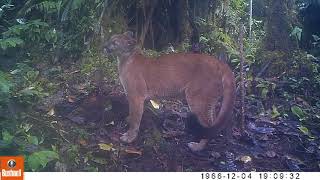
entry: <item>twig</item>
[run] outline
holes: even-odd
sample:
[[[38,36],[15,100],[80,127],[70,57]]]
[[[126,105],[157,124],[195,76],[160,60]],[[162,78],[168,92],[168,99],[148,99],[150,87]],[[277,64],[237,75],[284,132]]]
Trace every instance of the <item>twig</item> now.
[[[241,99],[241,128],[242,132],[244,131],[245,127],[245,120],[244,113],[245,115],[244,102],[245,93],[244,78],[244,58],[243,45],[244,27],[242,23],[241,22],[240,29],[240,35],[239,39],[240,49],[240,81]]]
[[[103,8],[98,21],[97,28],[99,29],[95,29],[98,31],[96,31],[97,33],[100,32],[100,37],[103,41],[104,39],[104,33],[103,29],[101,25],[103,20],[103,17],[105,13],[106,9],[108,5],[108,0],[105,0],[103,4]]]

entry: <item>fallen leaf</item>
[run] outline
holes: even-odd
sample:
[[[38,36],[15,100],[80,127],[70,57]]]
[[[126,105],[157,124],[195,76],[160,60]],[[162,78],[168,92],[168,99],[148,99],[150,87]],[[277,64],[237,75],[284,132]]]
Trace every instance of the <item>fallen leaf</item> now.
[[[214,159],[217,159],[221,157],[221,154],[218,152],[211,152],[210,156],[211,155]]]
[[[284,157],[289,160],[291,160],[300,165],[305,165],[305,163],[301,160],[299,158],[288,155],[285,155]]]
[[[266,134],[265,134],[259,138],[260,140],[267,141],[269,140],[269,136]]]
[[[47,115],[52,116],[56,115],[55,114],[55,112],[54,108],[51,108],[47,114]]]
[[[249,156],[242,156],[240,159],[240,161],[244,162],[242,163],[247,163],[252,161],[252,158]]]
[[[160,109],[160,107],[159,103],[155,102],[157,101],[151,100],[150,101],[152,105],[155,109]]]
[[[115,124],[114,121],[110,121],[112,122],[106,124],[106,126],[113,125]]]
[[[87,144],[87,142],[85,140],[81,139],[80,141],[79,139],[79,144],[83,146],[86,146]]]
[[[101,143],[99,144],[98,144],[100,149],[102,150],[109,151],[113,150],[113,144],[112,143],[108,144]]]
[[[75,96],[68,96],[67,98],[69,103],[74,103],[76,98]]]
[[[276,155],[277,154],[273,151],[267,151],[266,154],[266,156],[270,158],[274,158]]]
[[[125,152],[129,154],[136,154],[141,156],[142,155],[142,151],[137,150],[133,148],[129,148],[125,149]]]

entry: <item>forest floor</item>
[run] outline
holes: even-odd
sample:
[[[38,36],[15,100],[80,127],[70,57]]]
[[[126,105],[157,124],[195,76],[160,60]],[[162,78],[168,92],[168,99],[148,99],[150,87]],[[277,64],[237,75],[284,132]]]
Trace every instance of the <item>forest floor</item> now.
[[[197,126],[192,125],[187,106],[179,101],[162,101],[161,109],[155,109],[147,102],[145,109],[138,138],[133,144],[120,143],[119,138],[127,129],[127,124],[125,120],[128,114],[128,104],[120,86],[113,86],[107,91],[93,90],[88,94],[84,95],[78,92],[74,94],[70,93],[66,96],[61,92],[52,97],[48,97],[48,101],[53,98],[60,99],[55,96],[65,97],[60,102],[55,104],[55,118],[59,124],[59,132],[65,132],[62,137],[69,143],[79,147],[78,154],[70,158],[70,149],[60,146],[60,152],[65,168],[55,165],[55,171],[186,171],[320,171],[320,142],[317,138],[312,139],[304,134],[297,128],[299,123],[295,120],[284,119],[280,120],[275,120],[257,111],[255,103],[249,100],[246,104],[246,124],[244,133],[237,127],[239,123],[235,123],[232,132],[232,137],[226,138],[222,134],[213,139],[205,150],[198,153],[191,152],[185,145],[196,137],[195,131],[199,130]],[[235,110],[234,121],[239,121],[238,114]]]

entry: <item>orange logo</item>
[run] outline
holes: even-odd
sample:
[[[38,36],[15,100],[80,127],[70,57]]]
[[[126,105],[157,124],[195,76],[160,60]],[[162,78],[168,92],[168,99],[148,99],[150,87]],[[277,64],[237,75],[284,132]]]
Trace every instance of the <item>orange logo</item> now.
[[[0,156],[0,167],[1,171],[0,176],[0,180],[23,180],[24,174],[24,157],[22,156]]]

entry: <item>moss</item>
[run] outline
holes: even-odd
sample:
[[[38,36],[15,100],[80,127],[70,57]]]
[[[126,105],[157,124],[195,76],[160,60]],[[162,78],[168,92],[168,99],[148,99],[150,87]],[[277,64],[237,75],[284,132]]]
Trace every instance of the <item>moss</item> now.
[[[160,56],[161,53],[158,52],[154,50],[149,49],[145,49],[144,51],[143,49],[143,53],[146,57],[153,58]]]

